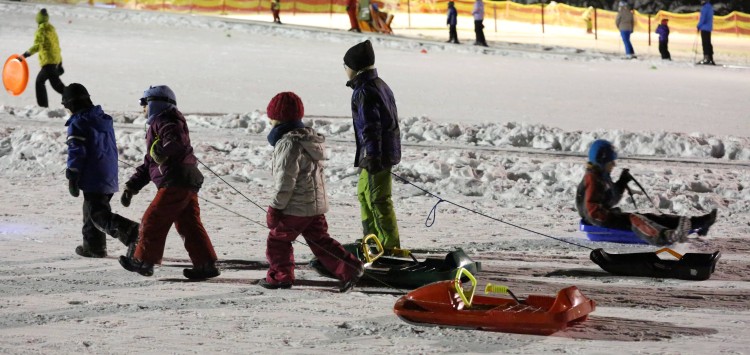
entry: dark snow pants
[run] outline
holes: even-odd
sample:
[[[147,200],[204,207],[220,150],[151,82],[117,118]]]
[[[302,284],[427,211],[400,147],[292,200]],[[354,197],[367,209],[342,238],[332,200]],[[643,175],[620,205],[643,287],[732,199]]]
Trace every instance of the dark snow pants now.
[[[671,61],[671,56],[669,51],[668,48],[668,41],[664,40],[666,41],[659,41],[659,51],[661,55],[661,59],[670,59]]]
[[[474,27],[476,38],[476,43],[482,45],[486,46],[487,45],[484,33],[483,32],[484,27],[483,22],[483,20],[475,20],[474,23]]]
[[[270,266],[265,280],[272,283],[293,283],[295,279],[294,272],[295,267],[292,242],[301,234],[315,256],[325,268],[335,276],[338,280],[347,281],[358,273],[363,264],[353,254],[345,250],[339,242],[330,237],[327,231],[328,227],[326,219],[324,215],[305,217],[282,215],[279,220],[269,224],[270,231],[268,237],[266,255]]]
[[[449,28],[449,42],[455,43],[459,43],[457,36],[457,32],[456,25],[450,25]]]
[[[140,238],[134,255],[135,259],[154,264],[161,263],[167,235],[173,223],[177,231],[183,240],[185,247],[194,266],[199,266],[217,261],[217,257],[210,239],[200,219],[200,211],[197,192],[191,188],[183,187],[165,187],[159,189],[155,197],[145,212],[141,223]]]
[[[45,83],[48,80],[55,91],[62,95],[65,86],[60,79],[60,74],[57,64],[43,65],[37,77],[35,87],[38,106],[43,107],[48,107],[48,98]]]
[[[704,56],[710,56],[714,55],[713,48],[711,41],[711,31],[700,31],[701,34],[702,46]]]
[[[106,237],[105,233],[120,240],[123,244],[127,245],[127,241],[132,239],[127,233],[137,233],[138,227],[138,223],[114,213],[112,213],[110,203],[113,194],[108,194],[90,193],[84,192],[83,215],[83,227],[82,229],[84,249],[100,255],[106,251]]]

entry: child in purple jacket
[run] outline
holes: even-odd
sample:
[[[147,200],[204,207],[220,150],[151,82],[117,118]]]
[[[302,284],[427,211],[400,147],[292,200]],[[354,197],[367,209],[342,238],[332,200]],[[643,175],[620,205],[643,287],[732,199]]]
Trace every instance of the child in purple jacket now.
[[[663,60],[671,60],[671,56],[668,50],[668,38],[670,31],[668,25],[668,19],[662,19],[655,32],[659,35],[659,51]]]

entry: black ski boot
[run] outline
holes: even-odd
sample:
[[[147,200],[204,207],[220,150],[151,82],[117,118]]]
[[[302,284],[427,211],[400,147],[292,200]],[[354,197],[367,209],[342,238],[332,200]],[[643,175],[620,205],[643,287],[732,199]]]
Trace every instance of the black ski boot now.
[[[119,262],[123,268],[129,271],[139,273],[140,275],[149,277],[153,275],[153,264],[141,261],[131,257],[123,256],[119,256]]]
[[[696,230],[699,236],[706,236],[711,226],[715,223],[717,215],[717,209],[713,209],[711,212],[705,215],[697,217],[691,217],[691,229]]]
[[[187,278],[193,280],[201,280],[216,277],[220,275],[220,271],[215,265],[215,263],[211,262],[200,266],[195,266],[189,269],[183,269],[183,275]]]
[[[89,248],[84,244],[76,247],[75,252],[78,255],[89,258],[103,258],[107,256],[107,254],[106,250],[98,250],[94,251]]]

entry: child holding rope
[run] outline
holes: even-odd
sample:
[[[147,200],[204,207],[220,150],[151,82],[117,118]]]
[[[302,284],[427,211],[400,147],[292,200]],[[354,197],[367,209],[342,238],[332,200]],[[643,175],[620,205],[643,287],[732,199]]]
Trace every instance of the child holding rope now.
[[[293,92],[282,92],[273,97],[267,108],[267,114],[273,127],[268,136],[268,141],[274,148],[272,163],[272,172],[274,185],[272,202],[268,208],[267,225],[270,230],[267,241],[266,257],[270,265],[266,277],[259,280],[259,285],[268,289],[289,289],[294,283],[294,259],[292,243],[301,234],[320,264],[341,281],[339,292],[346,292],[353,288],[364,273],[363,264],[355,256],[344,249],[340,243],[330,237],[327,231],[327,223],[324,213],[328,212],[328,202],[325,187],[324,166],[323,161],[327,159],[325,154],[324,137],[302,123],[304,109],[301,99]]]

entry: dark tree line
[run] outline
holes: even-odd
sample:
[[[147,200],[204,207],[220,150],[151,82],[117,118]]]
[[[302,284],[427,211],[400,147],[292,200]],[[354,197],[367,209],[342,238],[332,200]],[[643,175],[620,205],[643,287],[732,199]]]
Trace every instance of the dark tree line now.
[[[701,4],[700,0],[626,0],[633,8],[642,13],[649,13],[653,14],[661,10],[677,13],[684,13],[699,12]],[[750,0],[711,0],[716,15],[724,15],[734,11],[738,11],[746,13],[750,13]],[[597,8],[609,10],[617,10],[619,0],[555,0],[559,3],[564,3],[572,6],[581,7],[593,6]],[[531,4],[544,2],[549,4],[549,0],[513,0],[519,3]]]

